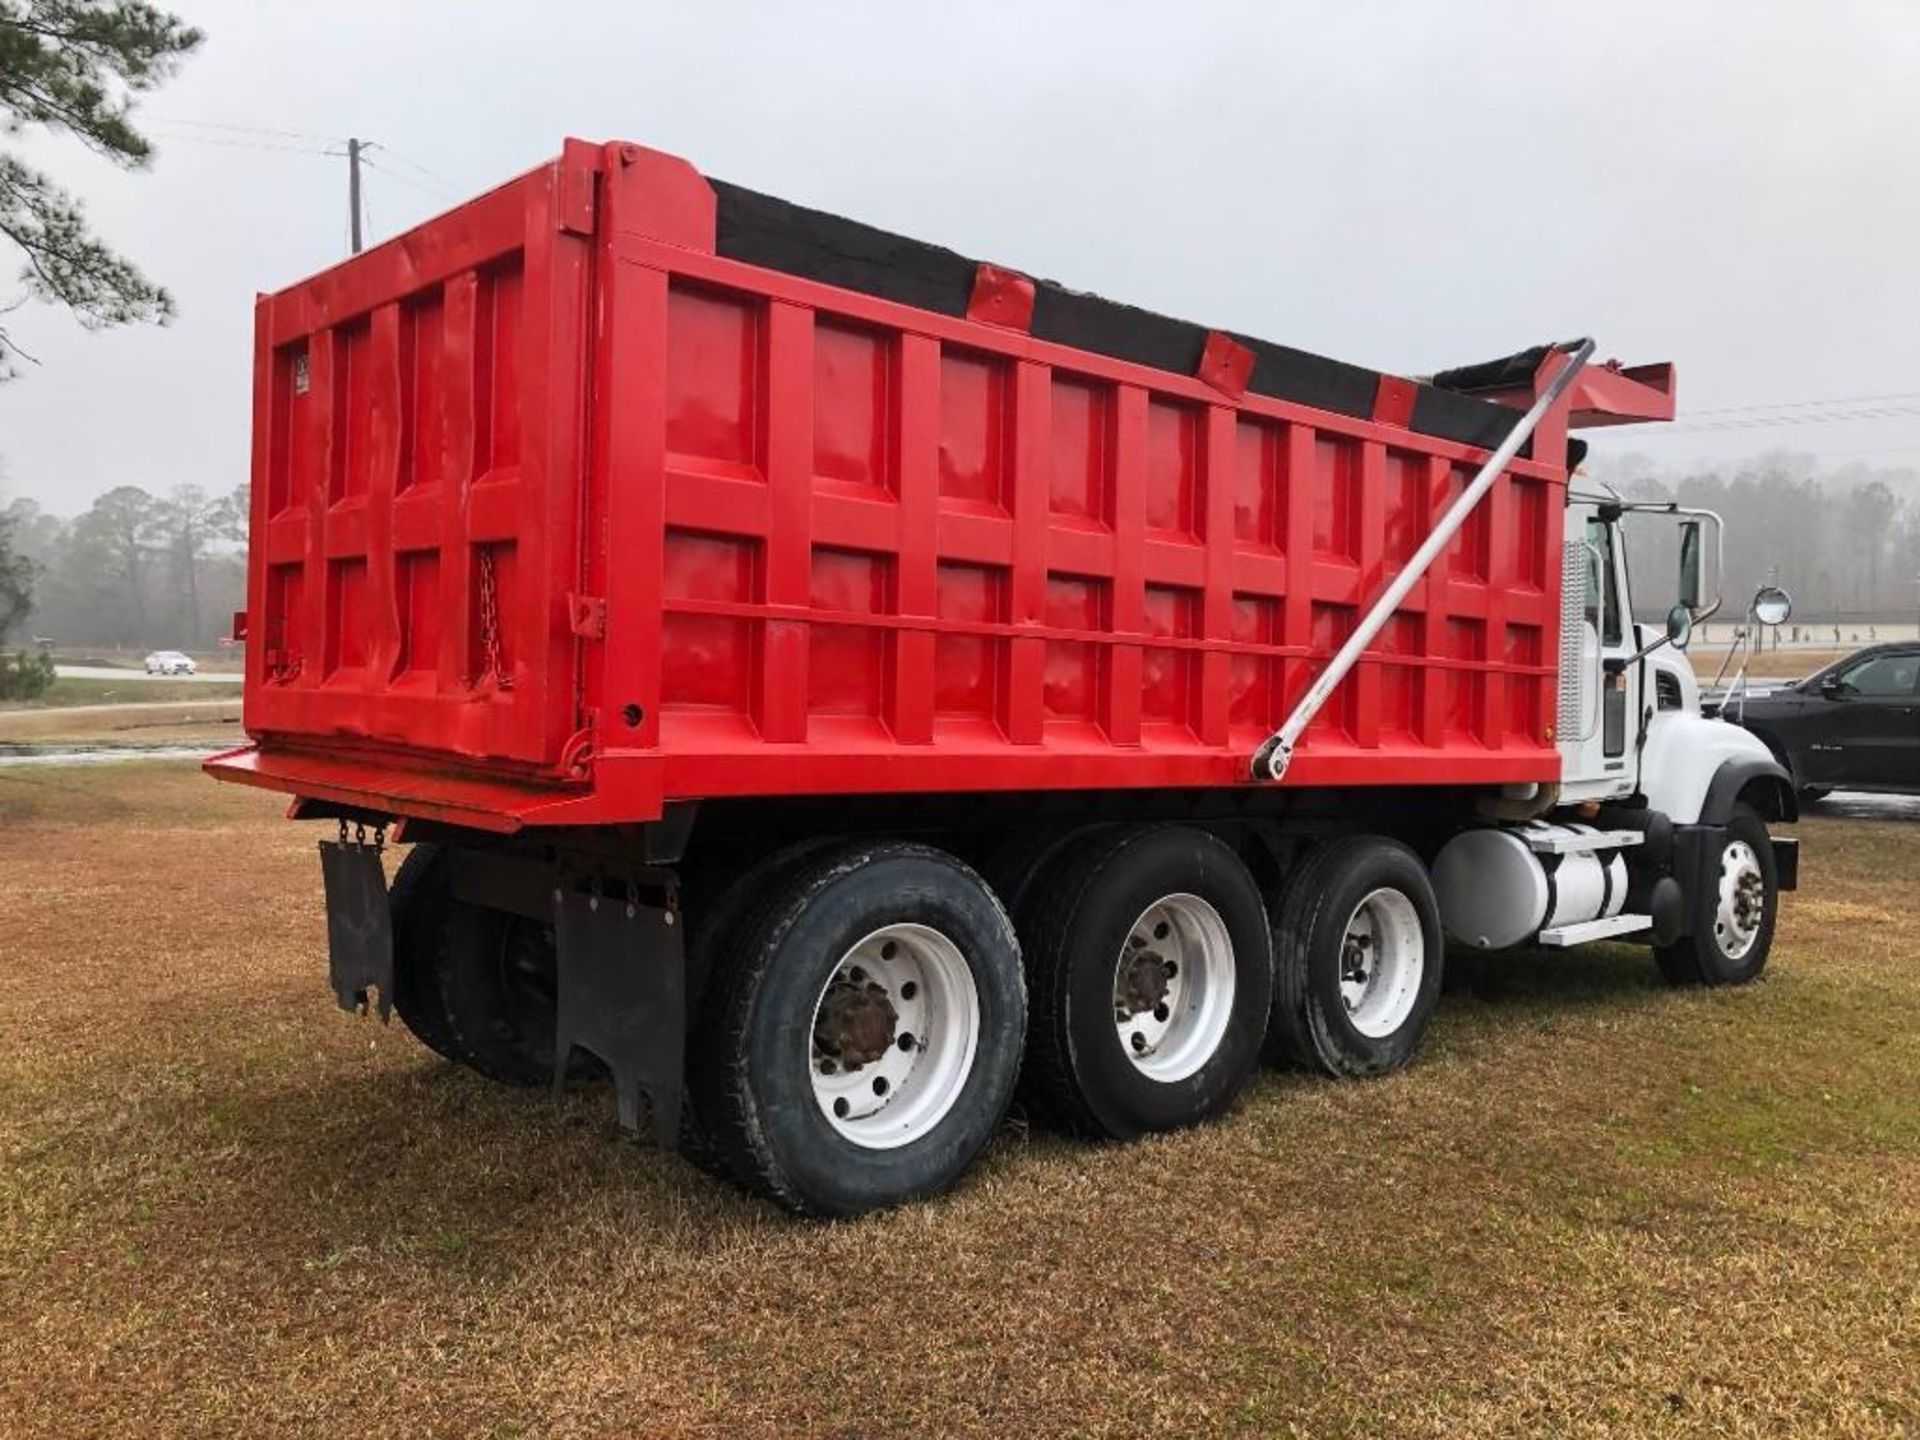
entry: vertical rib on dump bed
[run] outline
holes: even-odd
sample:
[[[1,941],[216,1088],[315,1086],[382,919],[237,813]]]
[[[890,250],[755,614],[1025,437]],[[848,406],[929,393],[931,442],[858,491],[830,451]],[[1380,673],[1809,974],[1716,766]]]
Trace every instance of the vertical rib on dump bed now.
[[[1063,316],[1081,298],[1027,281],[983,266],[947,312],[730,256],[765,246],[757,202],[656,151],[570,142],[561,159],[358,259],[260,302],[247,726],[259,746],[213,762],[214,773],[326,798],[499,825],[651,819],[666,801],[719,795],[1250,784],[1248,760],[1483,458],[1513,412],[1345,366],[1296,373],[1282,348],[1208,335],[1189,375],[1125,357],[1158,316],[1096,350],[1043,339],[1141,312]],[[1303,740],[1286,784],[1487,784],[1558,778],[1553,740],[1563,466],[1518,459]],[[1361,398],[1351,415],[1285,397],[1293,374]],[[1564,405],[1538,431],[1535,454],[1556,457],[1564,447]],[[941,253],[884,235],[914,261]]]

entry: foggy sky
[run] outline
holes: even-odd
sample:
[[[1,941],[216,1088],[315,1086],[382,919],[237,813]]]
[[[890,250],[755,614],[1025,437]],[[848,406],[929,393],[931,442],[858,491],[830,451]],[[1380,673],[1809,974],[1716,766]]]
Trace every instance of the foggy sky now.
[[[174,0],[210,37],[177,78],[142,105],[160,156],[150,172],[121,175],[70,140],[4,140],[84,196],[100,232],[173,290],[181,313],[171,328],[85,334],[63,313],[35,306],[7,318],[18,341],[43,362],[0,390],[0,494],[24,494],[69,514],[115,483],[231,489],[247,472],[252,297],[340,259],[346,248],[345,161],[263,145],[326,146],[209,128],[226,124],[383,142],[367,184],[375,240],[445,207],[435,185],[470,194],[551,157],[563,136],[631,139],[684,155],[705,172],[1146,307],[1401,373],[1418,373],[1576,334],[1595,334],[1603,356],[1677,362],[1687,409],[1920,391],[1912,334],[1920,309],[1920,5],[1902,3],[1655,3],[1052,4],[680,3],[453,4]],[[1838,463],[1920,464],[1920,415],[1871,422],[1604,440],[1672,463],[1789,447]]]

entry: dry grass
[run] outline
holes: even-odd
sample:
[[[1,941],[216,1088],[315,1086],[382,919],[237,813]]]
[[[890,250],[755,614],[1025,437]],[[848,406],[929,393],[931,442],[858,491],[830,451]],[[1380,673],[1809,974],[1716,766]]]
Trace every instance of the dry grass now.
[[[126,680],[58,676],[43,694],[30,701],[0,701],[0,712],[103,705],[134,705],[173,701],[204,702],[239,699],[242,692],[241,678],[236,674],[231,681],[149,677],[139,671],[130,671]]]
[[[1384,1083],[1339,1085],[1268,1074],[1231,1119],[1203,1131],[1119,1149],[1063,1142],[1012,1125],[962,1190],[940,1203],[845,1225],[796,1224],[609,1130],[607,1096],[508,1093],[431,1058],[402,1032],[339,1015],[326,996],[313,829],[281,823],[278,799],[205,783],[187,767],[0,773],[0,1429],[7,1434],[689,1435],[1586,1434],[1912,1434],[1920,1424],[1920,1134],[1920,826],[1812,819],[1803,876],[1766,982],[1732,994],[1665,991],[1639,951],[1461,960],[1424,1061]]]
[[[0,744],[15,743],[39,745],[69,743],[155,745],[212,742],[244,743],[240,729],[241,703],[239,698],[197,697],[191,700],[122,704],[91,704],[49,709],[31,708],[0,710]]]
[[[1754,654],[1749,670],[1750,677],[1756,679],[1798,679],[1811,675],[1860,647],[1848,647],[1843,649],[1803,649],[1799,648],[1763,649]],[[1727,645],[1696,646],[1687,653],[1697,676],[1704,682],[1711,682],[1721,671],[1727,656]],[[1738,660],[1726,667],[1722,683],[1729,683],[1738,669]]]

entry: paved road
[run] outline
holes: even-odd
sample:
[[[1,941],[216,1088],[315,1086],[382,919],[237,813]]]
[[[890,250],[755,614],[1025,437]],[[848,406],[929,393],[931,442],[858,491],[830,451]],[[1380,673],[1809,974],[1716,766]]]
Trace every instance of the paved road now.
[[[139,682],[162,679],[237,684],[241,682],[242,677],[238,672],[210,671],[203,670],[193,675],[178,675],[165,677],[148,675],[144,669],[132,669],[104,666],[70,665],[56,664],[56,673],[61,678]]]

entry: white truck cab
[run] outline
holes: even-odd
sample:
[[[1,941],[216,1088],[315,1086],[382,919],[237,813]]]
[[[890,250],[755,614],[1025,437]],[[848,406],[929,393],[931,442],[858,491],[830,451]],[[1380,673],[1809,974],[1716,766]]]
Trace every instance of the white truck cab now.
[[[1495,824],[1463,830],[1444,844],[1433,862],[1433,880],[1444,926],[1456,942],[1487,949],[1530,943],[1558,947],[1610,938],[1651,941],[1662,969],[1675,981],[1734,984],[1757,976],[1770,948],[1778,892],[1797,883],[1797,842],[1769,836],[1766,822],[1798,818],[1792,781],[1760,740],[1738,726],[1701,715],[1700,686],[1683,652],[1695,622],[1715,612],[1700,594],[1706,532],[1720,537],[1720,517],[1665,502],[1637,503],[1575,486],[1566,511],[1556,743],[1563,763],[1558,787],[1524,787],[1504,799]],[[1678,597],[1663,634],[1635,621],[1623,518],[1632,512],[1672,514],[1683,527]]]
[[[1649,808],[1680,824],[1698,822],[1715,776],[1728,764],[1772,765],[1774,759],[1764,744],[1744,728],[1701,715],[1699,684],[1683,652],[1693,621],[1713,611],[1685,592],[1665,636],[1634,620],[1624,516],[1634,511],[1675,513],[1699,536],[1705,523],[1719,530],[1719,517],[1702,512],[1685,512],[1668,503],[1641,504],[1576,492],[1567,507],[1558,742],[1563,764],[1560,804],[1577,805],[1622,801],[1638,794]],[[1682,579],[1682,591],[1699,582]]]

